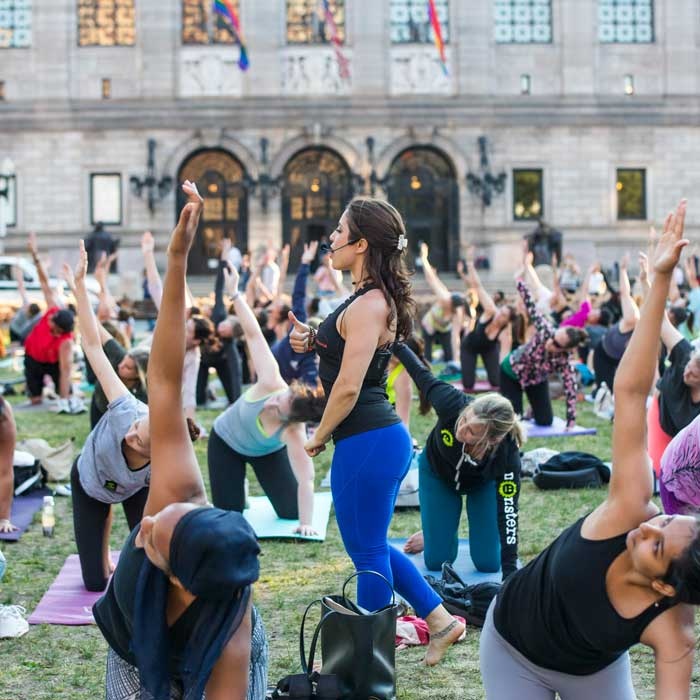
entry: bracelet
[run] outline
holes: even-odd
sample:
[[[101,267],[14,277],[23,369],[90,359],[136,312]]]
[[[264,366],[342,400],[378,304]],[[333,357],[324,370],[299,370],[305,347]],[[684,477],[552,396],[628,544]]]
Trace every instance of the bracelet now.
[[[316,340],[317,333],[314,328],[310,327],[309,330],[309,335],[306,342],[306,351],[309,352],[314,348]]]

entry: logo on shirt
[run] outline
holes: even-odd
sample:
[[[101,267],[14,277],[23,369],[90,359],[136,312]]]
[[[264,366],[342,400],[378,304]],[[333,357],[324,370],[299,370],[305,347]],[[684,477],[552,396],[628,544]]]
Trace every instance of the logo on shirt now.
[[[442,438],[443,444],[448,447],[452,447],[454,444],[454,437],[450,431],[446,429],[442,429],[440,434]]]
[[[105,489],[106,489],[111,492],[115,493],[117,491],[118,485],[115,481],[110,480],[106,480],[104,484]]]
[[[514,481],[508,480],[503,480],[499,485],[498,490],[501,497],[506,498],[513,498],[517,493],[517,485]]]

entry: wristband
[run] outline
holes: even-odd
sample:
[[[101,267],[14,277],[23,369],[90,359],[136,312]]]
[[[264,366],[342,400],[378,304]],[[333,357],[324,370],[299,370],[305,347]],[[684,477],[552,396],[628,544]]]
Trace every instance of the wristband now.
[[[311,351],[314,348],[316,340],[316,334],[317,336],[316,330],[310,327],[309,330],[309,335],[306,342],[306,348],[307,352]]]

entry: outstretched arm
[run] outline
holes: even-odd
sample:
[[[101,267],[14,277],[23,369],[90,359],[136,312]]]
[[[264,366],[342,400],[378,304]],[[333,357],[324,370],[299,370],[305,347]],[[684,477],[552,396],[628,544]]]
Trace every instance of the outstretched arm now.
[[[622,317],[620,321],[620,332],[628,332],[634,328],[640,316],[640,312],[638,307],[632,296],[630,283],[627,269],[629,256],[625,255],[622,260],[620,266],[619,287],[620,285],[620,300],[622,312]]]
[[[186,180],[182,189],[188,197],[188,202],[182,210],[168,248],[168,261],[161,304],[153,339],[148,370],[149,378],[149,413],[151,444],[151,481],[149,495],[144,511],[144,515],[153,515],[169,504],[180,501],[207,504],[207,498],[183,411],[182,392],[182,378],[185,350],[186,316],[185,297],[187,257],[197,230],[203,202],[194,184]]]
[[[467,264],[467,282],[476,292],[480,303],[482,307],[484,315],[490,318],[496,313],[497,309],[492,297],[484,288],[474,264],[472,255],[468,253]]]
[[[160,309],[161,302],[163,291],[162,281],[156,264],[154,250],[155,243],[152,235],[150,231],[146,231],[142,236],[141,241],[141,248],[145,266],[148,290],[155,305],[156,309]]]
[[[278,300],[283,293],[289,264],[290,244],[286,243],[283,247],[280,253],[279,278],[275,294],[275,298]]]
[[[601,507],[614,507],[617,516],[614,521],[624,527],[638,525],[640,517],[648,517],[652,492],[652,473],[646,447],[646,402],[655,377],[658,341],[672,272],[687,241],[683,237],[686,203],[683,199],[676,211],[668,216],[655,255],[655,272],[652,285],[631,339],[617,370],[614,386],[615,404],[615,420],[613,430],[613,468],[607,501]]]
[[[58,298],[50,285],[47,273],[45,267],[38,254],[38,248],[36,234],[31,231],[28,238],[28,247],[34,263],[36,267],[41,287],[47,307],[50,308],[59,305]]]
[[[85,282],[88,260],[83,240],[80,240],[79,259],[74,274],[69,265],[64,264],[63,269],[64,278],[76,299],[81,342],[85,355],[110,403],[129,392],[120,379],[106,355],[103,349],[104,340],[102,333],[110,337],[98,323],[93,312]]]
[[[420,247],[420,253],[424,275],[427,282],[434,294],[440,299],[446,299],[450,297],[450,292],[444,284],[439,278],[436,271],[431,265],[429,261],[429,250],[427,244],[422,243]]]
[[[286,445],[291,467],[297,482],[297,494],[299,517],[299,525],[295,531],[304,536],[309,536],[317,534],[312,525],[313,519],[314,495],[314,466],[312,460],[303,448],[306,438],[305,424],[294,423],[285,430],[283,437]]]

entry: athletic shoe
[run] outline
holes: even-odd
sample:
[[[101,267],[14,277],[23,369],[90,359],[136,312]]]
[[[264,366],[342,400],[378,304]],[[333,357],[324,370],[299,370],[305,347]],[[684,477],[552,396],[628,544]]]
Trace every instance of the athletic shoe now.
[[[59,398],[56,402],[54,407],[52,409],[55,413],[62,414],[70,414],[70,405],[68,399]]]
[[[54,489],[54,495],[66,497],[70,497],[72,495],[71,484],[58,484]]]
[[[26,612],[24,607],[17,605],[0,605],[0,638],[15,638],[23,636],[29,630],[29,625],[23,616]]]
[[[75,396],[71,396],[68,400],[69,411],[67,412],[73,415],[85,413],[87,409],[86,408],[83,400]]]

